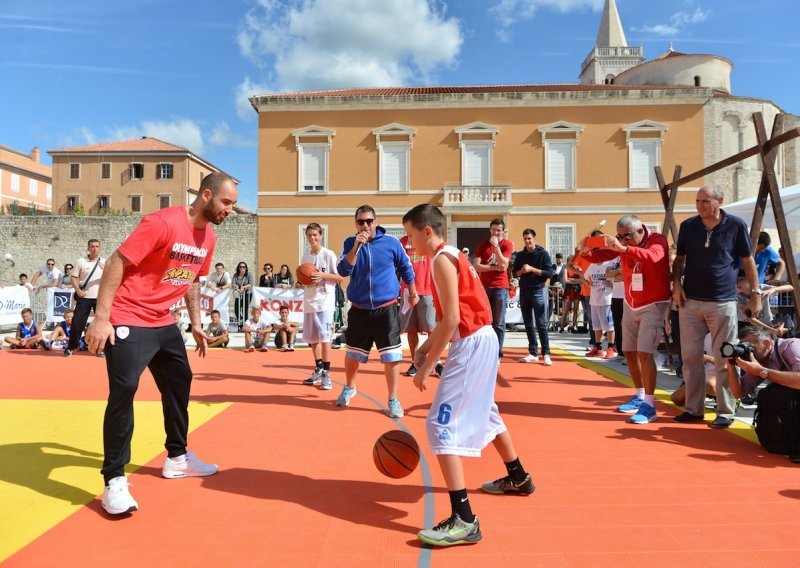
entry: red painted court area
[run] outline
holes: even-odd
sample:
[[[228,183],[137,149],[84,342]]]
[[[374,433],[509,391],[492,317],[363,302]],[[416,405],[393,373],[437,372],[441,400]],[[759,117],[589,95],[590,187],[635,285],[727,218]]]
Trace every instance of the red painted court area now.
[[[227,402],[232,404],[190,434],[190,447],[203,459],[220,464],[221,471],[213,477],[171,480],[160,478],[163,452],[128,477],[141,510],[128,517],[110,519],[103,513],[97,497],[29,542],[5,561],[6,566],[357,566],[664,567],[800,566],[800,470],[782,457],[766,454],[757,445],[729,431],[712,430],[703,424],[678,425],[669,420],[677,411],[659,402],[660,420],[642,427],[630,424],[613,409],[630,397],[630,389],[561,355],[552,367],[515,363],[521,354],[508,349],[495,395],[525,467],[531,472],[538,490],[529,497],[487,495],[477,490],[482,482],[505,475],[504,466],[490,446],[482,458],[465,460],[472,507],[480,519],[484,539],[479,544],[440,550],[422,548],[415,532],[448,516],[449,503],[435,459],[428,453],[423,424],[433,392],[419,393],[405,377],[399,395],[407,416],[395,422],[385,414],[386,392],[381,365],[373,362],[362,368],[357,395],[347,410],[333,405],[342,383],[344,350],[334,352],[334,391],[322,391],[300,384],[310,371],[308,350],[248,354],[214,349],[204,361],[189,354],[195,373],[192,400],[197,403]],[[103,401],[107,393],[103,361],[81,354],[65,360],[57,354],[4,352],[0,352],[0,398],[7,400]],[[397,428],[409,430],[420,443],[423,461],[412,475],[396,481],[380,475],[373,464],[372,447],[379,434]],[[144,376],[137,400],[159,400],[148,373]],[[97,474],[96,494],[102,492],[102,478]]]

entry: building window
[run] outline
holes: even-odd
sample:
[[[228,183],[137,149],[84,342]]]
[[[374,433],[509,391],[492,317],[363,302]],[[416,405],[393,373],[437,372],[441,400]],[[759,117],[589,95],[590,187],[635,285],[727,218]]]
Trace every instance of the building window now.
[[[701,85],[701,77],[699,76],[694,76],[694,84],[696,87],[700,87]]]
[[[665,132],[669,129],[667,125],[646,120],[623,126],[626,135],[629,152],[629,188],[634,189],[654,189],[658,187],[655,175],[654,168],[661,164],[661,147]]]
[[[132,213],[140,213],[142,210],[142,195],[131,195],[130,198],[130,209]]]
[[[101,212],[108,212],[110,209],[110,201],[111,197],[107,195],[100,195],[98,199],[98,207]]]
[[[657,188],[657,183],[654,170],[655,166],[659,165],[659,142],[651,140],[640,139],[636,140],[632,140],[629,145],[630,150],[630,188]]]
[[[544,167],[545,171],[545,189],[552,190],[574,190],[576,186],[576,159],[578,138],[583,129],[581,126],[563,121],[559,121],[538,128],[542,135],[545,157]]]
[[[144,163],[130,163],[130,171],[131,179],[135,179],[139,180],[143,179],[144,175]]]
[[[372,130],[375,136],[379,152],[379,191],[408,191],[410,174],[410,151],[412,143],[412,138],[416,133],[416,129],[397,123],[392,123]]]
[[[52,185],[50,184],[46,184],[46,198],[48,199],[52,199]]]
[[[490,185],[492,181],[492,154],[499,128],[479,122],[474,122],[454,129],[457,134],[462,154],[462,166],[461,171],[462,185]]]
[[[169,163],[162,163],[157,165],[156,178],[159,179],[173,179],[173,164]]]
[[[328,148],[326,144],[321,144],[313,143],[311,144],[301,144],[299,153],[300,159],[300,171],[301,175],[299,191],[308,192],[325,192],[327,188],[328,154]]]
[[[19,192],[19,179],[20,179],[18,174],[11,174],[11,191],[14,192]]]
[[[159,195],[159,208],[162,209],[167,208],[171,206],[171,195],[167,194],[168,195]]]
[[[555,261],[555,255],[560,252],[563,256],[565,261],[574,252],[576,224],[546,224],[547,236],[546,248],[549,252],[552,260]]]
[[[409,191],[409,175],[410,145],[406,142],[383,142],[379,144],[380,164],[380,191]]]
[[[112,179],[111,178],[111,163],[101,163],[101,179],[106,180]]]
[[[38,185],[37,181],[33,179],[29,179],[29,195],[34,197],[39,195],[38,194]]]
[[[69,163],[69,179],[75,180],[80,179],[80,163]]]
[[[80,195],[68,195],[67,198],[67,208],[68,212],[72,212],[76,210],[80,203]]]
[[[328,165],[329,155],[332,145],[332,141],[335,131],[314,125],[292,131],[295,140],[298,153],[298,192],[326,192],[328,188]]]

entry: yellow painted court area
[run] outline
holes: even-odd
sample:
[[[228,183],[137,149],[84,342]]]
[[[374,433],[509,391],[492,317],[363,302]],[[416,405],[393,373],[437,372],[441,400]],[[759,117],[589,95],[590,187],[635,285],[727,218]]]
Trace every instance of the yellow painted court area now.
[[[0,399],[0,536],[0,562],[87,504],[102,492],[103,481],[99,471],[102,465],[102,424],[106,401],[34,400]],[[126,471],[134,471],[164,452],[164,435],[161,403],[154,401],[135,402],[135,419],[136,427],[132,448],[132,461]],[[230,406],[226,403],[194,403],[189,406],[192,429],[197,428]]]

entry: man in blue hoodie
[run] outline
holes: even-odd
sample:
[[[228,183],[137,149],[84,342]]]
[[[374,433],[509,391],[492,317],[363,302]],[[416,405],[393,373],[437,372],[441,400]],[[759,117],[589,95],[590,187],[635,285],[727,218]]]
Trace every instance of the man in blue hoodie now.
[[[360,363],[367,363],[373,342],[377,348],[384,366],[388,392],[388,414],[393,418],[400,418],[405,414],[397,398],[397,387],[399,379],[398,365],[403,358],[400,334],[398,297],[400,292],[399,275],[409,288],[409,303],[412,308],[420,300],[415,287],[413,268],[405,251],[397,238],[387,235],[383,227],[378,226],[376,213],[370,205],[362,205],[355,212],[356,235],[346,238],[337,266],[338,273],[344,277],[350,277],[347,296],[352,305],[348,313],[346,336],[347,350],[345,361],[346,384],[336,402],[336,406],[347,407],[357,392],[355,382]]]

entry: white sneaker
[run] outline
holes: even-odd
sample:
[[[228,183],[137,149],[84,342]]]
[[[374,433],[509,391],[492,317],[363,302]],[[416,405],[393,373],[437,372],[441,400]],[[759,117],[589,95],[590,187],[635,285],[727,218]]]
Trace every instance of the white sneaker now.
[[[551,357],[549,354],[545,354],[543,357],[543,365],[548,366],[552,366],[553,364]]]
[[[162,468],[162,476],[166,478],[197,477],[209,476],[217,473],[219,467],[215,464],[209,464],[202,461],[192,451],[187,451],[185,455],[174,458],[167,457]]]
[[[131,495],[128,488],[130,485],[125,476],[120,476],[112,478],[104,489],[102,501],[102,507],[108,514],[115,515],[119,515],[132,512],[138,510],[138,504]]]
[[[531,363],[538,362],[539,360],[538,356],[532,355],[533,354],[529,354],[524,357],[520,358],[518,361],[522,363]]]
[[[332,390],[332,382],[328,371],[323,370],[321,373],[321,376],[319,388],[322,390]]]

